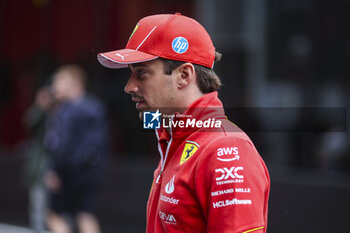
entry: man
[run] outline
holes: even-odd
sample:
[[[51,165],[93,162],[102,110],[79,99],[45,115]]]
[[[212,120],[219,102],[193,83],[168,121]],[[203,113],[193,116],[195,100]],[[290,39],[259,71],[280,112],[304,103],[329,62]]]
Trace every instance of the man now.
[[[31,136],[27,151],[25,155],[24,176],[26,182],[27,182],[29,190],[29,206],[30,224],[34,232],[39,233],[45,232],[45,216],[47,196],[47,192],[43,178],[47,168],[47,163],[49,156],[44,145],[43,140],[45,133],[45,128],[46,120],[51,108],[52,102],[50,88],[47,86],[43,86],[37,91],[34,102],[25,115],[24,122],[28,129]]]
[[[99,184],[100,184],[104,168],[107,146],[105,115],[104,108],[98,100],[90,96],[87,96],[85,89],[86,75],[83,69],[75,65],[67,65],[58,69],[54,76],[52,87],[54,97],[57,102],[56,108],[49,120],[49,126],[46,136],[46,144],[52,155],[52,159],[50,169],[46,177],[46,182],[51,194],[50,210],[48,218],[48,225],[51,231],[57,233],[68,233],[73,232],[66,216],[72,217],[78,228],[80,233],[99,233],[100,231],[97,219],[94,214]]]
[[[217,90],[221,84],[213,69],[215,56],[215,49],[208,34],[196,20],[177,14],[172,15],[168,14],[155,15],[144,18],[139,21],[131,35],[125,49],[99,54],[98,59],[104,66],[112,68],[130,67],[132,73],[124,91],[131,95],[140,113],[140,118],[144,120],[149,111],[154,111],[152,121],[162,114],[162,125],[156,132],[161,159],[158,167],[154,173],[154,179],[147,206],[147,233],[179,232],[218,233],[266,232],[268,199],[270,184],[268,172],[265,165],[248,136],[226,119],[221,101],[217,97]]]

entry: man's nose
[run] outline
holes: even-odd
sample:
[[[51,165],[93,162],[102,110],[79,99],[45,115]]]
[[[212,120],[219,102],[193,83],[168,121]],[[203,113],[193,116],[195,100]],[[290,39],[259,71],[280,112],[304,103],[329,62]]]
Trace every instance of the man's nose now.
[[[136,93],[138,92],[138,87],[135,81],[134,82],[134,78],[130,77],[124,89],[125,92],[129,94]]]

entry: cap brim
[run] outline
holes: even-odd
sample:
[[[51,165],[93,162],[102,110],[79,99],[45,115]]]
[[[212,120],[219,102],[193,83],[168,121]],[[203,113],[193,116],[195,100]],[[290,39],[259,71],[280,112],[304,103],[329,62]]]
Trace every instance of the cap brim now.
[[[128,67],[129,64],[139,63],[149,61],[158,58],[158,56],[153,55],[136,50],[130,49],[121,49],[123,50],[119,50],[103,53],[98,54],[97,58],[100,63],[104,66],[110,68],[123,68]]]

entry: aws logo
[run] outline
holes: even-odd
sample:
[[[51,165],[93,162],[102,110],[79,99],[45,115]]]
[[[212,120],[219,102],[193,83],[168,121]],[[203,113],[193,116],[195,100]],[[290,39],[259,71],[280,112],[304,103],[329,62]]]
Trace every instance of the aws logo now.
[[[239,157],[239,152],[237,147],[222,147],[217,149],[217,159],[221,161],[227,162],[237,160],[239,160],[240,156]]]
[[[198,150],[199,146],[196,142],[191,141],[187,141],[187,143],[186,143],[183,151],[182,154],[180,162],[180,165],[184,163]]]

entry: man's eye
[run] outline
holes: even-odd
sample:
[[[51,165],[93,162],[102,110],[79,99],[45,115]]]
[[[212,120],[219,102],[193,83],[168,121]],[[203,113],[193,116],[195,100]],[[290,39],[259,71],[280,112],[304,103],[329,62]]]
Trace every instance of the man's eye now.
[[[137,71],[137,75],[139,78],[143,78],[146,74],[147,73],[143,70],[139,70]]]

